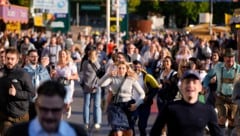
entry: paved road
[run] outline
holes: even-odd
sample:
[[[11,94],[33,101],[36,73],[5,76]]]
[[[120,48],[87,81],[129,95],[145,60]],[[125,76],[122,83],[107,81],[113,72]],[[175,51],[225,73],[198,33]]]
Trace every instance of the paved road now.
[[[74,100],[72,104],[72,115],[69,119],[63,118],[71,122],[77,123],[79,124],[83,124],[83,112],[82,108],[83,106],[83,102],[82,91],[79,86],[76,86],[76,89],[74,95]],[[107,136],[110,130],[110,127],[107,122],[106,116],[107,115],[103,113],[103,120],[101,125],[101,129],[97,131],[93,129],[89,129],[89,135],[92,136]],[[149,124],[147,130],[149,131],[156,117],[156,112],[155,112],[153,113],[152,113],[150,118],[149,120]],[[137,127],[135,128],[136,132],[136,136],[138,136],[138,129]],[[92,115],[91,118],[93,117]]]

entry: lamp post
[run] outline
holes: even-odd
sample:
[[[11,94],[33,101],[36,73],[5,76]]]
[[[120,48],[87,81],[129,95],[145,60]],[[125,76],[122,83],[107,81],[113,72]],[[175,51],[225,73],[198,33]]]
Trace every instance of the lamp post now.
[[[105,0],[107,1],[106,4],[107,4],[106,7],[106,16],[107,14],[106,21],[106,27],[107,39],[107,43],[109,43],[110,39],[110,0]]]
[[[212,35],[213,31],[212,33],[213,19],[213,0],[209,0],[210,2],[209,1],[210,5],[210,19],[209,30],[209,34]]]

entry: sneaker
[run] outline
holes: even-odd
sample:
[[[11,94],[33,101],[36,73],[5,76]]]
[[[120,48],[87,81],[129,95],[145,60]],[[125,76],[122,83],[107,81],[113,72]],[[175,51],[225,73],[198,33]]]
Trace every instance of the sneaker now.
[[[96,129],[100,129],[101,128],[100,124],[94,124],[94,128]]]
[[[66,115],[66,116],[68,120],[71,116],[71,107],[70,105],[68,112],[67,110]]]

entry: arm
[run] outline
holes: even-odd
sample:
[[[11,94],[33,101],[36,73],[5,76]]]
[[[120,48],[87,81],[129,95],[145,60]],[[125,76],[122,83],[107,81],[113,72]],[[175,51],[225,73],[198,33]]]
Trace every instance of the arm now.
[[[71,67],[71,75],[67,78],[70,80],[78,80],[79,78],[79,76],[77,70],[76,64],[73,64],[72,62]]]
[[[105,87],[111,84],[112,80],[111,76],[109,74],[105,74],[98,82],[98,86],[101,87]]]
[[[22,85],[22,90],[16,90],[16,94],[15,97],[19,99],[27,100],[31,100],[35,95],[34,89],[32,84],[31,77],[25,72],[24,72],[21,78],[22,78],[22,82],[21,87]]]
[[[139,83],[137,82],[139,81],[133,81],[134,83],[133,84],[133,88],[140,94],[139,98],[140,97],[138,100],[137,102],[136,100],[136,104],[137,108],[140,104],[142,104],[145,97],[145,93],[143,89]]]
[[[205,77],[204,76],[203,83],[203,87],[206,88],[207,88],[210,82],[211,78],[215,75],[216,75],[216,73],[214,69],[211,69]]]

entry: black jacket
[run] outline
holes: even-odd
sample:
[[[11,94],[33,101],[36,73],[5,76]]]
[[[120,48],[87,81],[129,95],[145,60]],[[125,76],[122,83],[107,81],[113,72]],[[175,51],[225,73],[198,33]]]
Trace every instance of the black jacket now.
[[[34,91],[30,75],[21,68],[17,67],[17,66],[12,69],[8,69],[6,66],[0,69],[0,111],[1,113],[14,118],[22,116],[28,112],[29,105],[29,101],[33,98],[35,94]],[[16,91],[16,95],[14,96],[9,95],[9,89],[11,86],[11,84],[15,87]]]

